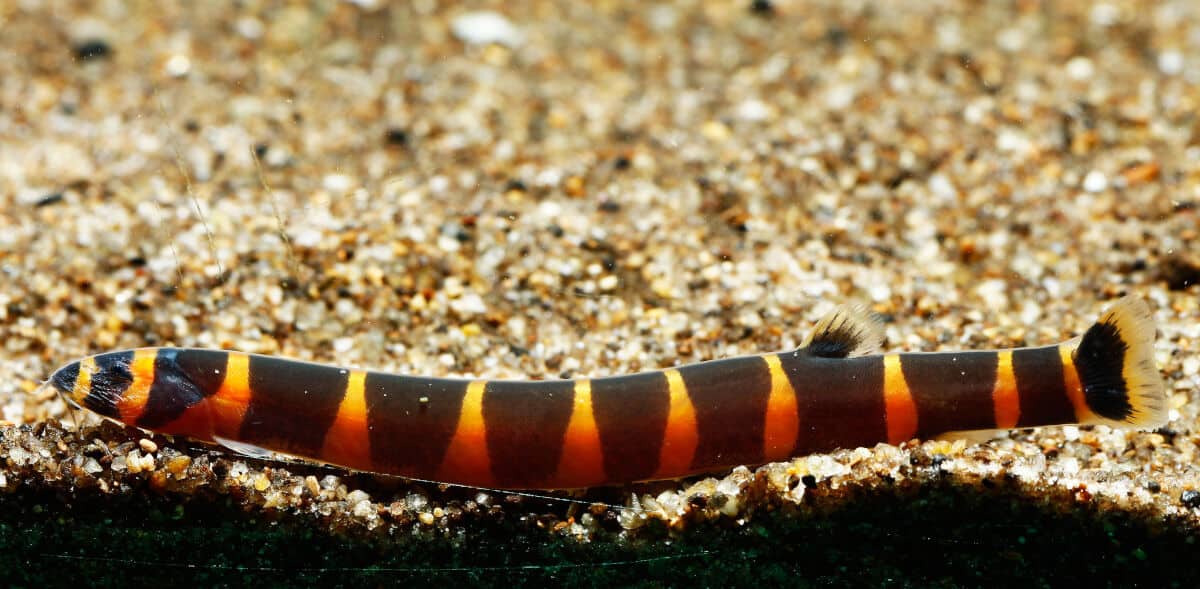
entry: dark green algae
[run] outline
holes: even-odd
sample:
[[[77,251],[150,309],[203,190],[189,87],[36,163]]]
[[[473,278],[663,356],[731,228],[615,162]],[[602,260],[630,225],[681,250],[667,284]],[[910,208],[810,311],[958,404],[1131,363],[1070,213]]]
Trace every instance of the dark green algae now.
[[[1196,587],[1200,581],[1198,533],[1181,522],[1084,505],[1064,509],[1061,503],[1014,493],[1013,488],[964,486],[948,478],[909,489],[879,487],[871,492],[860,491],[839,507],[759,512],[745,526],[728,521],[698,524],[673,535],[656,521],[632,540],[619,538],[583,543],[557,536],[521,520],[489,519],[450,539],[430,533],[388,536],[344,530],[337,533],[280,513],[248,512],[232,501],[200,497],[181,502],[177,498],[144,493],[106,495],[90,492],[66,492],[30,485],[0,495],[0,570],[6,585],[17,587],[68,586],[126,587],[155,586],[183,581],[204,586],[382,586],[403,583],[505,587],[553,583],[586,586],[772,586],[815,587],[857,585],[904,587],[1016,586],[1024,587],[1095,586]]]

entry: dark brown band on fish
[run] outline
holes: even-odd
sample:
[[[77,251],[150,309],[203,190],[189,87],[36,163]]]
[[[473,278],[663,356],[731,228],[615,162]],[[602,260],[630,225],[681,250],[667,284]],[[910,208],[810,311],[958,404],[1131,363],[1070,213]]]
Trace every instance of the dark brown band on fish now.
[[[640,481],[652,477],[657,469],[670,407],[670,396],[666,375],[661,370],[624,376],[592,379],[591,386],[593,412],[601,443],[605,471],[608,478],[615,481]]]
[[[1076,421],[1075,411],[1067,393],[1062,362],[1058,345],[1035,348],[1022,348],[1014,350],[1012,358],[1013,370],[1020,400],[1020,416],[1017,427],[1033,427],[1057,424],[1072,423]]]
[[[488,381],[485,387],[482,402],[482,413],[486,429],[487,445],[492,474],[497,484],[535,487],[550,481],[557,470],[563,443],[563,437],[572,414],[574,397],[574,380],[555,381]]]
[[[884,367],[883,356],[868,356],[839,359],[828,359],[806,355],[801,351],[779,354],[782,366],[796,392],[800,425],[795,454],[813,453],[848,447],[871,446],[888,438],[886,410],[884,398]]]
[[[249,355],[249,376],[250,400],[240,427],[239,440],[301,456],[317,456],[322,447],[325,435],[336,417],[347,386],[349,371],[334,367],[257,355]]]
[[[693,407],[697,425],[698,441],[691,467],[698,470],[723,465],[761,462],[763,457],[763,436],[767,403],[771,393],[771,376],[766,362],[759,356],[747,356],[684,366],[677,369],[685,384]]]
[[[373,372],[368,372],[365,379],[364,390],[371,458],[374,464],[393,468],[396,472],[429,473],[437,471],[456,428],[469,381],[415,377]]]
[[[950,431],[996,428],[993,396],[998,358],[996,352],[956,352],[951,353],[912,353],[899,355],[904,378],[917,409],[918,437],[928,438]]]

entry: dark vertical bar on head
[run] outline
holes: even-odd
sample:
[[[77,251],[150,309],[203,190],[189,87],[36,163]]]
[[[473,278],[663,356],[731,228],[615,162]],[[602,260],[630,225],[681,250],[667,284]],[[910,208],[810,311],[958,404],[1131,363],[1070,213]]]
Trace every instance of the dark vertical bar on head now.
[[[94,357],[96,368],[90,379],[90,388],[83,402],[84,407],[108,417],[119,418],[118,402],[134,380],[130,368],[134,355],[133,350],[100,354]]]

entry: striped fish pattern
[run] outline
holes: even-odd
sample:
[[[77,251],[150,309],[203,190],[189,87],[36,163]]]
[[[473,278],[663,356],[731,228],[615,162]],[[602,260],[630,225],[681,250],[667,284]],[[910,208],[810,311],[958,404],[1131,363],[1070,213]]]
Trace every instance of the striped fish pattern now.
[[[527,381],[430,378],[344,368],[239,352],[180,348],[147,348],[100,354],[66,365],[48,382],[75,403],[108,418],[148,430],[225,444],[233,449],[260,449],[362,470],[451,483],[514,489],[576,488],[673,478],[740,465],[782,460],[796,455],[932,437],[954,431],[1017,428],[1073,423],[1104,423],[1143,428],[1158,427],[1165,419],[1163,386],[1149,354],[1155,333],[1149,312],[1138,298],[1119,301],[1083,337],[1060,345],[992,351],[876,354],[882,335],[877,320],[858,310],[843,307],[821,321],[803,347],[793,351],[725,359],[636,374],[592,379]]]

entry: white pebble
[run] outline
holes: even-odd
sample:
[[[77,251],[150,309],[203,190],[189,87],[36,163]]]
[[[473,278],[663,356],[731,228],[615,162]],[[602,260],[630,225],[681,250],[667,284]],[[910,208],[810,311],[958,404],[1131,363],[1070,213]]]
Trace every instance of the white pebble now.
[[[881,302],[890,299],[892,295],[892,290],[885,282],[872,282],[867,288],[868,293],[872,300],[876,302]]]
[[[1007,294],[1007,283],[1003,280],[999,279],[983,280],[975,289],[978,296],[982,298],[990,309],[1007,309],[1009,302]]]
[[[131,474],[136,474],[142,471],[141,453],[137,450],[133,450],[126,456],[126,467]],[[115,459],[114,461],[114,470],[115,468]]]
[[[954,200],[957,195],[957,190],[951,181],[944,174],[935,174],[930,177],[929,183],[929,187],[934,196],[946,201]]]
[[[15,466],[21,467],[28,461],[32,461],[32,454],[20,447],[13,447],[9,453],[9,462]]]
[[[1093,170],[1087,174],[1083,182],[1083,186],[1084,190],[1094,193],[1104,191],[1108,186],[1108,180],[1104,174],[1097,170]]]
[[[344,194],[353,186],[353,180],[350,176],[343,174],[329,174],[323,177],[323,187],[329,192],[337,194]]]
[[[414,510],[422,510],[428,503],[428,499],[422,495],[415,493],[411,493],[405,497],[405,502],[408,508]]]
[[[445,235],[440,235],[437,240],[438,248],[448,253],[453,253],[459,251],[462,245],[458,240],[451,236]]]
[[[827,89],[825,93],[824,100],[825,106],[832,110],[843,110],[851,105],[856,98],[857,92],[855,88],[847,84],[834,84]]]
[[[309,248],[315,247],[320,243],[322,236],[320,231],[313,229],[308,229],[299,232],[293,239],[293,243],[298,247]]]
[[[177,54],[169,58],[165,64],[164,69],[168,76],[179,78],[186,76],[190,71],[191,67],[191,63],[187,56]]]
[[[736,113],[738,118],[746,121],[750,121],[754,122],[766,120],[771,114],[770,107],[760,100],[754,99],[750,99],[744,101],[738,105]]]
[[[1061,470],[1068,475],[1073,475],[1078,473],[1080,469],[1080,464],[1077,458],[1071,457],[1067,457],[1060,460],[1059,463]]]
[[[451,29],[454,36],[465,43],[476,45],[484,45],[494,43],[513,48],[520,46],[524,39],[522,33],[508,20],[504,16],[492,11],[467,12],[455,18],[451,25]]]
[[[1090,13],[1090,19],[1094,24],[1105,27],[1110,26],[1118,21],[1120,17],[1120,13],[1119,8],[1110,3],[1100,3],[1093,6]]]
[[[261,21],[252,17],[242,17],[235,22],[234,28],[240,35],[248,39],[258,39],[263,35],[264,27]]]
[[[1184,375],[1189,376],[1194,376],[1200,373],[1200,357],[1194,356],[1188,356],[1182,362],[1182,367]]]
[[[562,181],[563,173],[561,170],[555,169],[546,169],[538,173],[535,179],[535,185],[543,187],[549,187],[556,186]]]
[[[485,313],[487,310],[487,306],[479,295],[474,293],[466,293],[461,297],[450,302],[449,306],[452,310],[460,315],[473,315]]]
[[[1072,79],[1081,81],[1091,78],[1094,73],[1094,65],[1088,58],[1082,57],[1076,57],[1069,60],[1066,65],[1066,73]]]
[[[24,411],[24,403],[22,397],[17,397],[14,401],[6,404],[0,408],[0,419],[10,422],[17,423],[23,421]]]
[[[1006,51],[1011,52],[1019,51],[1026,44],[1026,37],[1022,29],[1015,27],[1011,27],[1002,30],[997,33],[996,38],[997,45]]]
[[[101,472],[103,469],[97,460],[91,457],[88,457],[82,466],[83,472],[90,474],[95,474]]]
[[[1024,325],[1034,325],[1041,316],[1042,311],[1040,306],[1036,303],[1031,301],[1026,301],[1021,310],[1021,320]]]
[[[1032,145],[1029,139],[1022,133],[1016,130],[1006,128],[999,131],[997,135],[996,146],[1000,151],[1025,153],[1031,150]]]
[[[673,30],[677,25],[679,19],[676,10],[670,5],[656,5],[648,11],[648,19],[649,23],[654,30],[660,32],[665,32]]]
[[[1159,54],[1157,60],[1158,67],[1162,73],[1169,75],[1177,75],[1183,70],[1184,62],[1183,54],[1176,50],[1166,50]]]

